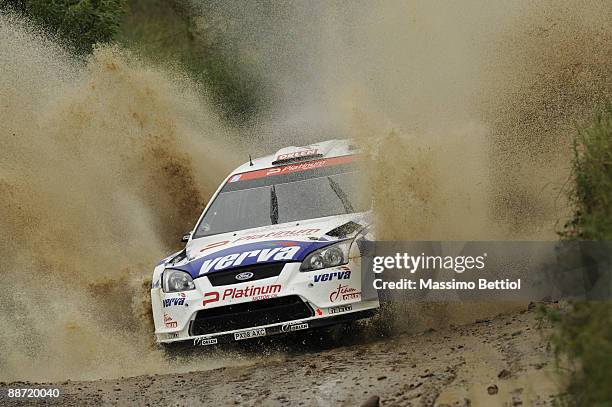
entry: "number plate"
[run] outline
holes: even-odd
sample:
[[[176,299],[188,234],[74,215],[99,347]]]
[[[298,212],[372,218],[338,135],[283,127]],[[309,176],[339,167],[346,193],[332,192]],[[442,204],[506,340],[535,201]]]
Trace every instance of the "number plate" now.
[[[260,329],[255,329],[246,331],[238,332],[234,333],[234,336],[235,340],[240,340],[252,338],[257,337],[265,336],[266,332],[265,328],[258,328]]]

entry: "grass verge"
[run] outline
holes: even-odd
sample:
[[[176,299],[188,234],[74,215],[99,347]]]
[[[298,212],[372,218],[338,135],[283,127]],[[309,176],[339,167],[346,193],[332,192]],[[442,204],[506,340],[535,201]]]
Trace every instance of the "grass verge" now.
[[[557,329],[552,339],[557,356],[567,361],[569,368],[569,380],[567,392],[559,397],[563,405],[603,407],[612,405],[612,301],[586,301],[574,302],[566,312],[547,311],[546,315],[553,322]],[[572,175],[573,187],[569,195],[576,210],[573,219],[565,225],[561,237],[567,239],[594,240],[612,240],[612,105],[608,104],[597,114],[591,126],[579,132],[574,141],[574,154],[572,166]]]

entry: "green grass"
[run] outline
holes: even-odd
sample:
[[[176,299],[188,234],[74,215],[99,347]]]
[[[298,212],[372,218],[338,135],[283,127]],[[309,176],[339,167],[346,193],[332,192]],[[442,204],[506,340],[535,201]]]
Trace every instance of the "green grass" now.
[[[612,406],[612,301],[575,301],[566,312],[547,311],[546,315],[553,322],[557,329],[552,339],[558,357],[569,363],[569,381],[567,392],[559,398],[563,405],[597,407]],[[591,126],[578,133],[574,141],[574,152],[572,174],[573,185],[570,196],[575,208],[574,218],[566,224],[561,236],[566,239],[593,240],[612,240],[612,105],[607,105],[596,116]]]
[[[561,233],[564,238],[576,238],[586,240],[612,240],[612,105],[608,105],[597,114],[593,124],[578,134],[574,141],[573,177],[574,185],[570,195],[576,209],[574,218],[566,225],[565,230]]]

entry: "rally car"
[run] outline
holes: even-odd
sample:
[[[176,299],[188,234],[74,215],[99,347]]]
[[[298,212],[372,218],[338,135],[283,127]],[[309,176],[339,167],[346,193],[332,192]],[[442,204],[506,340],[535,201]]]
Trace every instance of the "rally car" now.
[[[205,208],[194,229],[182,239],[187,242],[185,249],[166,258],[153,269],[151,297],[156,339],[163,344],[190,340],[195,345],[209,345],[302,330],[345,322],[372,316],[379,307],[379,298],[362,290],[360,242],[369,239],[372,233],[370,208],[371,200],[361,189],[363,183],[359,181],[359,151],[347,140],[333,140],[303,147],[290,147],[279,150],[276,154],[247,162],[231,173],[221,185]]]

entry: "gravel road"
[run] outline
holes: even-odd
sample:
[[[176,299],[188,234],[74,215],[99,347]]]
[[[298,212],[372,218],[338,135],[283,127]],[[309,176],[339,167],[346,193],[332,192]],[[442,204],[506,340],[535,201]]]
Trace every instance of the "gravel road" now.
[[[542,327],[533,309],[480,321],[462,326],[367,341],[325,350],[303,350],[271,355],[267,360],[259,358],[254,364],[178,374],[152,375],[110,380],[64,382],[60,384],[63,394],[55,403],[72,406],[93,405],[165,405],[188,406],[194,405],[295,406],[507,406],[553,406],[552,399],[558,388],[553,358],[547,340],[550,328]],[[11,387],[43,385],[31,383],[12,383]],[[11,402],[16,405],[25,402]]]

